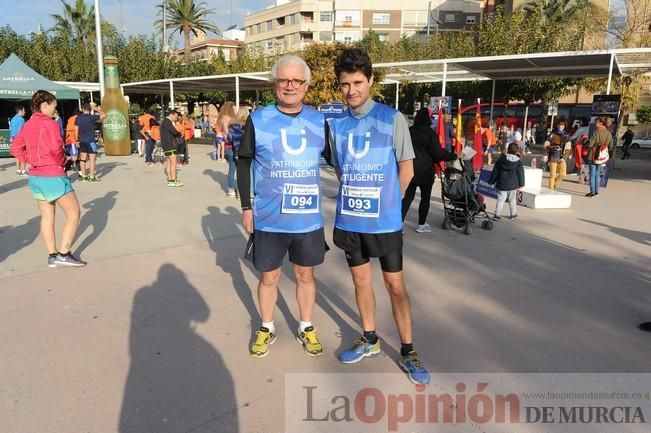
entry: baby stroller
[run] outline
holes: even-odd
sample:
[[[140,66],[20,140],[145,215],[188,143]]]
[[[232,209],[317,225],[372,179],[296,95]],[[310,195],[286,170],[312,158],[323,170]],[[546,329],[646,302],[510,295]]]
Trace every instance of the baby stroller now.
[[[486,206],[482,196],[475,192],[475,174],[469,161],[458,160],[458,163],[455,162],[456,167],[451,164],[445,170],[445,177],[441,183],[442,193],[442,199],[445,215],[441,225],[441,229],[448,230],[453,226],[459,228],[463,228],[463,232],[468,235],[472,233],[472,228],[471,224],[474,224],[476,219],[483,219],[481,227],[486,230],[492,230],[493,224],[486,210]]]

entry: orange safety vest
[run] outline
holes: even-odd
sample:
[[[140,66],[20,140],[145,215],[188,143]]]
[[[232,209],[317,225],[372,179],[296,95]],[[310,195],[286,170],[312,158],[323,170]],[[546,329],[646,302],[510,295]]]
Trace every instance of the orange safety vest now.
[[[74,115],[68,119],[66,126],[66,139],[65,144],[71,144],[78,142],[77,132],[77,128],[75,122],[78,116]]]
[[[194,136],[194,127],[193,122],[185,118],[182,122],[184,126],[184,137],[186,141],[191,140]]]
[[[152,139],[156,140],[154,141],[159,141],[160,139],[160,126],[155,125],[151,127],[149,132]]]
[[[150,126],[150,120],[155,118],[153,116],[147,113],[145,113],[138,118],[140,126],[141,126],[141,130],[143,133],[149,131],[151,127]]]

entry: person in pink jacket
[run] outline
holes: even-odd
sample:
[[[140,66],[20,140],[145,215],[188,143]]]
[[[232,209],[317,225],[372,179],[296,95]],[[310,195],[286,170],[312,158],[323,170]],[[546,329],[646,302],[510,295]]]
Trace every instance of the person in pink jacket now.
[[[36,200],[41,214],[40,234],[49,252],[48,267],[67,266],[82,267],[87,264],[71,254],[71,247],[80,219],[80,208],[78,200],[64,169],[65,163],[64,145],[58,124],[53,118],[57,105],[56,97],[47,91],[39,90],[32,96],[31,105],[33,114],[11,144],[10,153],[22,163],[29,163],[30,167],[28,184],[33,196]],[[57,204],[67,216],[62,231],[60,249],[56,249],[55,220],[55,210]]]

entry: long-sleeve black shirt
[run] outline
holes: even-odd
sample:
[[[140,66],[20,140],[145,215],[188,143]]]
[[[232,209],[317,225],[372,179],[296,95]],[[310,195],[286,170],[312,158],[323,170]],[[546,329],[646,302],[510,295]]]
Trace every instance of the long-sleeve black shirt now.
[[[163,119],[160,127],[161,143],[161,147],[167,150],[176,148],[175,137],[179,136],[180,134],[174,126],[171,120],[167,117]]]

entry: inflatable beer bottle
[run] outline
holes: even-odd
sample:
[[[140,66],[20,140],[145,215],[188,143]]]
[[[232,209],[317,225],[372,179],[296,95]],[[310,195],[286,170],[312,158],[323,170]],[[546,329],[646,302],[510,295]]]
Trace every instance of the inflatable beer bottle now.
[[[121,92],[117,57],[112,56],[106,56],[104,60],[105,93],[101,103],[101,109],[107,115],[102,122],[104,150],[106,155],[131,155],[131,146],[127,102]]]

